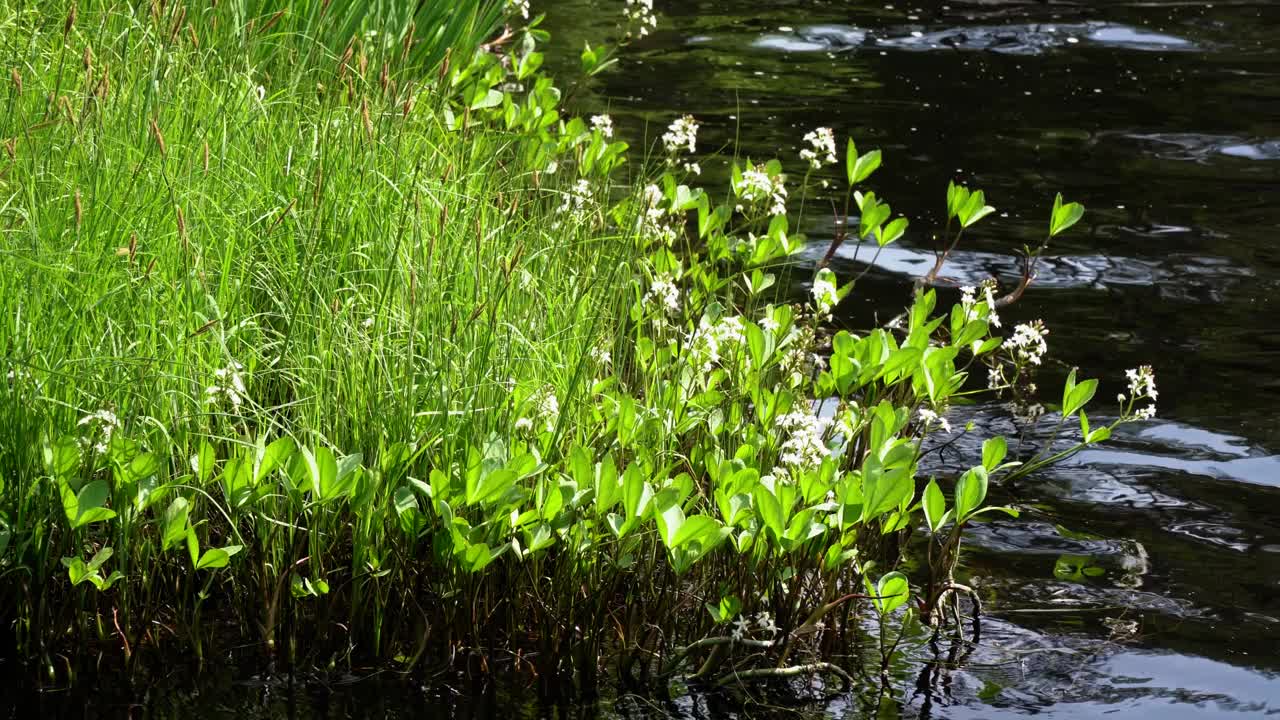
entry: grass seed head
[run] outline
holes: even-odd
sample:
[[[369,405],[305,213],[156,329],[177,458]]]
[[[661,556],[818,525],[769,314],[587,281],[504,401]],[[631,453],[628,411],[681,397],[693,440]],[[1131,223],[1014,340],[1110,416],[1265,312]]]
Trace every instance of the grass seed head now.
[[[164,137],[155,119],[149,119],[150,129],[157,144],[162,157],[167,157],[167,148]]]
[[[11,79],[15,88],[17,95],[21,96],[23,92],[23,83],[22,76],[16,68],[11,69]]]

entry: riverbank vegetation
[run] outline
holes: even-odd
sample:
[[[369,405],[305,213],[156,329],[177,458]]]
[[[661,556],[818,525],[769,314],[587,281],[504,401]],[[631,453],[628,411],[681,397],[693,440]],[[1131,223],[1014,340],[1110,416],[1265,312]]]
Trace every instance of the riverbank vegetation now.
[[[980,462],[938,479],[919,476],[928,443],[969,431],[947,421],[950,407],[990,393],[1028,406],[1047,346],[1042,323],[1003,328],[997,313],[1033,281],[1037,256],[1084,211],[1057,198],[1041,245],[1025,248],[1025,282],[1003,294],[992,284],[951,294],[930,288],[949,251],[992,212],[981,190],[949,187],[938,264],[894,322],[859,333],[829,329],[838,304],[857,301],[856,279],[796,263],[805,243],[790,212],[811,188],[809,171],[842,166],[845,218],[826,256],[858,244],[867,255],[908,235],[908,223],[872,190],[882,156],[817,128],[797,158],[733,160],[729,187],[701,188],[696,118],[674,118],[653,148],[629,147],[607,116],[575,117],[542,67],[536,18],[502,30],[503,5],[487,2],[428,3],[416,16],[389,2],[341,17],[330,3],[100,1],[8,4],[0,21],[11,72],[1,111],[0,361],[0,605],[6,645],[51,678],[92,656],[136,668],[181,648],[206,661],[237,647],[291,665],[332,667],[374,662],[405,671],[514,668],[555,687],[593,687],[603,668],[647,684],[681,672],[722,684],[812,673],[847,680],[862,668],[836,660],[867,627],[877,628],[876,666],[885,667],[901,637],[960,626],[962,605],[980,597],[953,580],[964,526],[999,509],[985,504],[989,481],[1035,471],[1143,416],[1156,394],[1150,369],[1137,370],[1111,424],[1092,428],[1084,411],[1098,384],[1071,376],[1055,410],[1065,442],[1023,457],[1001,437],[986,439]],[[645,33],[655,22],[647,2],[625,2],[621,37]],[[607,72],[609,49],[587,48],[583,72]]]

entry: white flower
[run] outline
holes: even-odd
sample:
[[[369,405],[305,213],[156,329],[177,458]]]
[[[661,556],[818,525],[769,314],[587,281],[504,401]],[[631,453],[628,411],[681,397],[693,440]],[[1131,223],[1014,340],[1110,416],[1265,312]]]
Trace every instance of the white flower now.
[[[832,424],[832,419],[816,416],[806,411],[794,411],[777,419],[776,424],[778,431],[786,434],[787,438],[783,443],[779,460],[783,466],[799,469],[811,468],[821,463],[830,451],[824,439],[825,434]]]
[[[1043,356],[1047,351],[1047,344],[1044,338],[1049,333],[1042,321],[1038,320],[1031,323],[1017,325],[1014,329],[1014,334],[1003,342],[1002,348],[1013,351],[1019,362],[1027,362],[1033,365],[1039,365]]]
[[[558,417],[559,411],[558,399],[554,392],[548,391],[544,391],[539,401],[537,408],[539,416],[549,419],[553,419]]]
[[[774,318],[771,314],[765,317],[759,323],[762,330],[772,333],[777,331],[780,327],[779,323]]]
[[[696,142],[699,125],[692,115],[686,115],[677,119],[670,124],[668,130],[661,138],[667,153],[673,155],[679,154],[682,150],[691,154],[696,152]]]
[[[960,300],[962,308],[967,316],[975,304],[975,288],[972,286],[964,286],[960,288],[961,296]]]
[[[819,169],[825,165],[833,164],[837,161],[836,154],[836,143],[832,129],[823,127],[807,133],[804,137],[804,141],[810,146],[801,150],[799,154],[802,160],[808,161],[813,169]]]
[[[1024,403],[1019,402],[1007,405],[1012,412],[1015,420],[1027,424],[1034,422],[1046,413],[1044,406],[1038,403],[1028,405]]]
[[[647,36],[650,30],[657,27],[657,19],[653,9],[653,0],[626,0],[626,7],[624,11],[624,18],[628,26],[626,33],[629,37],[632,33],[630,26],[634,24],[637,28],[636,33],[641,37]]]
[[[247,390],[241,372],[244,366],[233,360],[228,366],[214,371],[215,382],[205,390],[207,404],[217,404],[220,398],[225,398],[234,410],[239,410],[247,394]]]
[[[590,123],[594,129],[600,131],[604,138],[612,138],[614,133],[613,121],[609,115],[598,115],[590,117]]]
[[[814,304],[820,315],[828,316],[839,301],[839,294],[834,273],[828,269],[824,268],[818,272],[814,279],[811,289]]]
[[[701,361],[701,368],[704,373],[709,373],[721,360],[723,351],[745,342],[745,325],[743,319],[738,316],[723,317],[713,325],[705,316],[700,319],[698,328],[689,334],[688,347],[692,356]]]
[[[1144,397],[1155,400],[1159,397],[1155,384],[1153,368],[1149,365],[1143,365],[1138,368],[1126,370],[1126,376],[1128,383],[1130,394],[1135,400]]]
[[[533,425],[532,420],[526,417],[522,417],[516,420],[514,427],[517,432],[528,432],[532,430]]]
[[[668,212],[662,206],[665,200],[665,193],[656,185],[651,184],[645,187],[643,194],[644,212],[639,215],[637,226],[637,232],[642,237],[660,240],[667,245],[671,245],[679,235],[677,228],[667,222]]]
[[[983,282],[981,286],[987,308],[987,320],[990,325],[997,328],[1001,327],[1001,321],[996,309],[997,304],[994,295],[996,284],[996,280],[988,280]]]
[[[1156,388],[1153,368],[1149,365],[1144,365],[1137,368],[1126,370],[1126,377],[1128,381],[1129,397],[1134,402],[1144,398],[1152,401],[1148,407],[1140,409],[1135,412],[1134,417],[1141,420],[1149,420],[1155,417],[1156,409],[1155,402],[1159,396]],[[1126,397],[1123,393],[1117,397],[1121,403],[1125,403]]]
[[[608,349],[597,347],[591,349],[591,357],[598,363],[603,366],[609,366],[612,362],[611,352]]]
[[[683,164],[683,169],[687,172],[700,177],[702,171],[699,163],[693,162],[687,162]]]
[[[988,368],[988,382],[987,387],[992,390],[1001,388],[1005,383],[1002,370],[998,367]]]
[[[952,431],[949,421],[932,410],[925,408],[918,409],[918,416],[923,427],[927,431],[935,425],[944,432],[949,433]]]
[[[680,309],[680,292],[669,274],[664,273],[654,280],[644,298],[646,304],[654,304],[662,308],[664,312],[670,315],[676,315]]]
[[[751,167],[743,171],[740,178],[733,186],[735,194],[749,205],[758,206],[768,205],[769,215],[782,215],[786,213],[786,201],[788,193],[785,184],[785,176],[781,174],[771,176],[763,165]]]
[[[506,7],[509,13],[521,15],[524,19],[528,20],[530,11],[529,0],[508,0]]]
[[[772,635],[777,633],[778,629],[768,611],[760,611],[756,616],[756,622],[758,627]]]
[[[580,214],[588,209],[593,198],[591,183],[585,179],[579,179],[565,196],[557,212]]]
[[[743,617],[739,617],[733,624],[734,627],[731,634],[734,640],[740,640],[744,638],[750,630],[751,626],[750,621]]]
[[[105,454],[109,446],[114,431],[120,428],[120,423],[113,411],[102,409],[83,417],[78,421],[77,426],[90,426],[90,431],[94,432],[94,426],[97,426],[98,436],[98,442],[93,445],[93,450],[99,454]],[[88,446],[88,438],[80,440],[82,445]]]

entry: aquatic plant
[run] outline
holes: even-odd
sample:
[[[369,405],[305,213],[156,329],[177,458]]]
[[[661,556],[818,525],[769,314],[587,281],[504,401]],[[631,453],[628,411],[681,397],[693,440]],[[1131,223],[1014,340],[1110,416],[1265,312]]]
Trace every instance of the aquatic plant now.
[[[951,406],[984,393],[1010,392],[1022,403],[1046,350],[1043,325],[1023,325],[1001,338],[994,286],[968,290],[946,311],[927,277],[901,317],[865,332],[830,331],[836,307],[856,297],[856,281],[819,266],[802,301],[786,302],[804,244],[787,215],[797,189],[778,160],[733,162],[724,201],[698,186],[697,120],[675,119],[647,182],[618,181],[628,150],[610,119],[562,116],[560,94],[541,70],[539,17],[484,44],[481,22],[413,62],[420,32],[436,39],[447,21],[417,27],[402,13],[394,43],[381,40],[389,18],[342,39],[310,37],[326,6],[269,15],[233,2],[196,16],[177,3],[144,13],[106,3],[16,13],[11,21],[32,36],[0,126],[9,156],[0,291],[9,301],[0,337],[11,371],[0,393],[0,605],[13,620],[14,644],[54,673],[53,655],[64,645],[117,652],[127,664],[177,645],[203,657],[228,622],[273,657],[325,666],[376,659],[402,668],[532,669],[547,691],[594,686],[604,662],[631,682],[668,676],[697,660],[693,676],[725,684],[819,672],[852,679],[831,655],[871,616],[881,629],[883,665],[913,622],[958,628],[960,600],[979,597],[953,580],[965,525],[1005,507],[986,506],[988,483],[1053,463],[1147,413],[1134,404],[1156,394],[1149,369],[1131,376],[1126,408],[1108,427],[1091,428],[1083,411],[1098,383],[1069,376],[1058,415],[1079,418],[1080,437],[1017,462],[1001,437],[986,440],[981,462],[949,479],[918,478],[927,443],[952,433]],[[905,237],[909,225],[866,185],[882,161],[846,144],[846,221],[826,259],[847,241],[884,247]],[[932,279],[964,232],[992,213],[981,191],[951,185],[945,210],[959,230],[941,251]],[[1084,208],[1057,198],[1048,238],[1070,229]],[[809,168],[829,163],[834,134],[814,133]],[[909,562],[908,537],[920,527],[929,533],[924,562]],[[626,20],[652,28],[650,4],[633,2]],[[1026,289],[1039,251],[1027,250]]]

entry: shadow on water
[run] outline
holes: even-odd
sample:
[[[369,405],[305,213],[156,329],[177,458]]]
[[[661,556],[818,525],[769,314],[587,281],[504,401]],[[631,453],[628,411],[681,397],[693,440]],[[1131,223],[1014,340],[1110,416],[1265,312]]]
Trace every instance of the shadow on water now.
[[[653,139],[674,114],[692,112],[704,122],[703,151],[739,142],[746,156],[780,156],[796,169],[799,139],[814,126],[831,126],[887,153],[874,189],[913,221],[908,238],[878,256],[843,247],[833,266],[843,277],[872,266],[838,321],[861,329],[904,304],[912,279],[929,267],[947,180],[982,186],[1001,213],[962,245],[939,285],[954,287],[995,276],[1008,285],[1018,276],[1012,250],[1038,241],[1053,193],[1060,190],[1090,208],[1079,229],[1055,244],[1038,281],[1005,322],[1043,318],[1051,328],[1050,350],[1063,365],[1046,368],[1041,387],[1055,387],[1072,364],[1102,380],[1098,414],[1123,386],[1122,369],[1151,362],[1159,374],[1162,416],[1039,476],[991,490],[996,498],[1028,508],[1021,518],[973,528],[964,560],[965,580],[980,590],[988,613],[981,642],[960,652],[920,645],[894,669],[894,698],[880,717],[947,718],[1158,716],[1164,719],[1280,715],[1280,322],[1280,6],[1274,3],[1088,0],[1067,4],[1010,0],[850,3],[837,0],[658,2],[663,28],[625,53],[620,67],[580,92],[588,104],[613,113],[628,137]],[[53,693],[19,716],[283,717],[863,717],[875,710],[865,692],[782,710],[772,700],[735,708],[690,689],[664,704],[628,695],[572,708],[545,708],[522,693],[448,682],[423,689],[372,679],[289,687],[246,680],[228,668],[191,689],[178,680],[145,696],[145,709]],[[930,455],[934,473],[947,478],[974,458],[986,430],[1020,438],[1020,453],[1051,440],[1052,415],[1033,428],[1018,427],[1003,407],[956,408],[952,425],[973,421],[978,430]],[[566,57],[612,30],[620,3],[561,0],[548,7],[558,55]],[[830,203],[818,198],[803,227],[819,256],[833,233]],[[724,180],[724,163],[704,162],[709,183]]]

